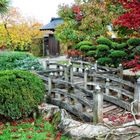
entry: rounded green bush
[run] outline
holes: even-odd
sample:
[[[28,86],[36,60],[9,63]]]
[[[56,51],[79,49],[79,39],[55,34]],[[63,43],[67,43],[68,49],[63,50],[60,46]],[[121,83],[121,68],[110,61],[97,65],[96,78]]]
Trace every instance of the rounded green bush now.
[[[131,46],[136,46],[140,45],[140,38],[130,38],[127,42],[128,45]]]
[[[20,52],[14,52],[8,51],[10,52],[1,52],[0,55],[0,70],[16,70],[14,69],[23,70],[31,70],[32,68],[33,66],[35,70],[39,70],[43,69],[37,58],[36,58],[32,55],[30,53]]]
[[[97,48],[97,46],[89,46],[89,50],[96,50]]]
[[[84,51],[89,51],[91,47],[92,46],[86,45],[82,45],[80,48],[80,50],[86,52]]]
[[[112,63],[112,59],[107,57],[101,57],[103,58],[99,58],[97,61],[99,65],[105,65],[103,66],[108,65]]]
[[[114,42],[112,42],[112,48],[118,50],[123,49],[127,47],[127,43],[121,43],[121,44]]]
[[[80,47],[84,45],[91,46],[92,46],[92,42],[88,41],[82,41],[80,42],[73,47],[76,49],[80,49]]]
[[[98,45],[97,48],[98,51],[108,51],[109,49],[110,48],[106,45]]]
[[[95,41],[99,44],[107,45],[107,46],[111,47],[112,43],[112,41],[104,37],[101,37],[99,38]]]
[[[111,51],[111,55],[110,53],[109,57],[116,58],[122,58],[128,55],[127,54],[125,51],[117,50],[113,50],[115,51]]]
[[[45,94],[45,87],[43,81],[38,77],[34,74],[26,71],[14,70],[11,71],[9,70],[5,71],[0,71],[0,110],[0,114],[10,118],[13,119],[17,119],[22,118],[23,115],[26,116],[30,115],[33,111],[37,109],[38,105],[39,104],[41,103]]]
[[[86,55],[88,57],[95,57],[96,53],[96,51],[92,50],[91,50],[87,52]]]

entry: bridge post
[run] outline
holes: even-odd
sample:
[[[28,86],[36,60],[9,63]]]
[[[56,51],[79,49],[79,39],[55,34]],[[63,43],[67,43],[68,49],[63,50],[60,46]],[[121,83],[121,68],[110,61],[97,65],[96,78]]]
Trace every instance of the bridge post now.
[[[50,73],[48,79],[48,93],[50,96],[52,89],[52,79],[53,73]]]
[[[95,70],[97,73],[98,67],[97,60],[94,65]]]
[[[140,78],[138,78],[136,84],[135,83],[135,88],[134,101],[135,103],[134,104],[136,108],[136,110],[139,116],[140,114]]]
[[[88,77],[88,68],[86,68],[84,72],[84,88],[87,89],[87,85]]]
[[[96,126],[97,123],[102,123],[103,121],[103,92],[102,94],[101,89],[99,85],[96,85],[95,88],[95,93],[93,93],[93,122]]]
[[[67,67],[67,72],[68,78],[68,82],[72,84],[67,86],[69,87],[67,87],[68,89],[68,93],[73,93],[74,91],[73,86],[72,88],[73,80],[73,69],[72,64],[69,64]]]
[[[123,79],[123,69],[122,64],[119,64],[119,71],[118,75],[121,80]],[[119,88],[121,89],[119,90],[122,91],[123,84],[122,83],[118,83],[120,84]],[[118,93],[118,98],[121,99],[122,97],[122,96],[121,92]]]
[[[49,61],[48,58],[45,62],[45,70],[49,69]]]
[[[109,87],[110,83],[110,79],[108,78],[106,79],[105,88],[105,94],[109,95],[110,93]]]
[[[59,69],[60,71],[60,66],[58,65],[56,66],[58,71],[57,74],[57,76],[60,76],[60,72]]]

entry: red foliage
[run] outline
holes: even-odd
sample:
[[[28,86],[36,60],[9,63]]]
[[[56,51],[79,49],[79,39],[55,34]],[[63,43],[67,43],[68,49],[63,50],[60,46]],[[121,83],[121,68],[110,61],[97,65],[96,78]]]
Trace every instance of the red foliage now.
[[[72,11],[76,14],[80,14],[81,11],[79,6],[75,5],[72,6]]]
[[[136,57],[132,60],[127,62],[122,63],[124,64],[122,65],[126,68],[133,68],[132,71],[135,72],[139,70],[140,70],[140,56],[134,56]]]
[[[72,7],[72,11],[73,11],[75,15],[75,19],[78,21],[81,21],[83,17],[80,7],[76,5],[73,5]]]
[[[28,135],[27,138],[30,139],[33,137],[30,135]]]
[[[61,137],[62,133],[60,132],[58,132],[56,138],[56,140],[61,140]]]
[[[49,133],[48,132],[47,137],[51,137],[51,133]]]
[[[15,128],[14,128],[10,131],[13,132],[15,132],[19,129]]]
[[[140,2],[137,0],[119,0],[119,1],[123,6],[123,7],[126,11],[124,14],[117,18],[119,19],[115,20],[114,25],[122,25],[120,26],[128,27],[130,29],[139,30],[140,28]]]
[[[67,51],[68,57],[77,57],[82,56],[83,53],[81,51],[73,49]]]
[[[4,132],[0,131],[0,135],[4,134],[2,133]]]
[[[19,124],[15,121],[14,121],[12,122],[11,123],[12,126],[17,126]]]
[[[113,125],[119,125],[129,122],[133,121],[134,119],[133,115],[130,113],[126,113],[124,114],[123,114],[119,116],[111,116],[109,115],[108,117],[109,121],[113,122]]]

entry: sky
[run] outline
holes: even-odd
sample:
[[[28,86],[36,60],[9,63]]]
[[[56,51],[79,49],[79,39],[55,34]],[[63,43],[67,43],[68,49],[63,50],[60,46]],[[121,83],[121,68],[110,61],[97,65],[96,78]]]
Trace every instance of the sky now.
[[[23,16],[28,17],[32,17],[36,19],[41,23],[43,24],[47,24],[51,19],[53,17],[58,17],[57,13],[58,7],[58,5],[65,3],[63,4],[72,4],[74,0],[11,0],[11,4],[13,7],[17,7],[20,11]]]

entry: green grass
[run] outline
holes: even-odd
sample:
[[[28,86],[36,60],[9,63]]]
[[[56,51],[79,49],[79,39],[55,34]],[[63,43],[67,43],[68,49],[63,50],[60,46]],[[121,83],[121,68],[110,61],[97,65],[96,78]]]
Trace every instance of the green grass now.
[[[31,119],[29,119],[23,120],[17,123],[17,122],[2,124],[4,123],[0,123],[0,140],[29,140],[27,139],[36,140],[65,140],[69,140],[71,139],[67,137],[62,134],[61,137],[58,138],[58,134],[60,133],[51,123],[44,119],[41,119],[41,118],[34,121]]]

